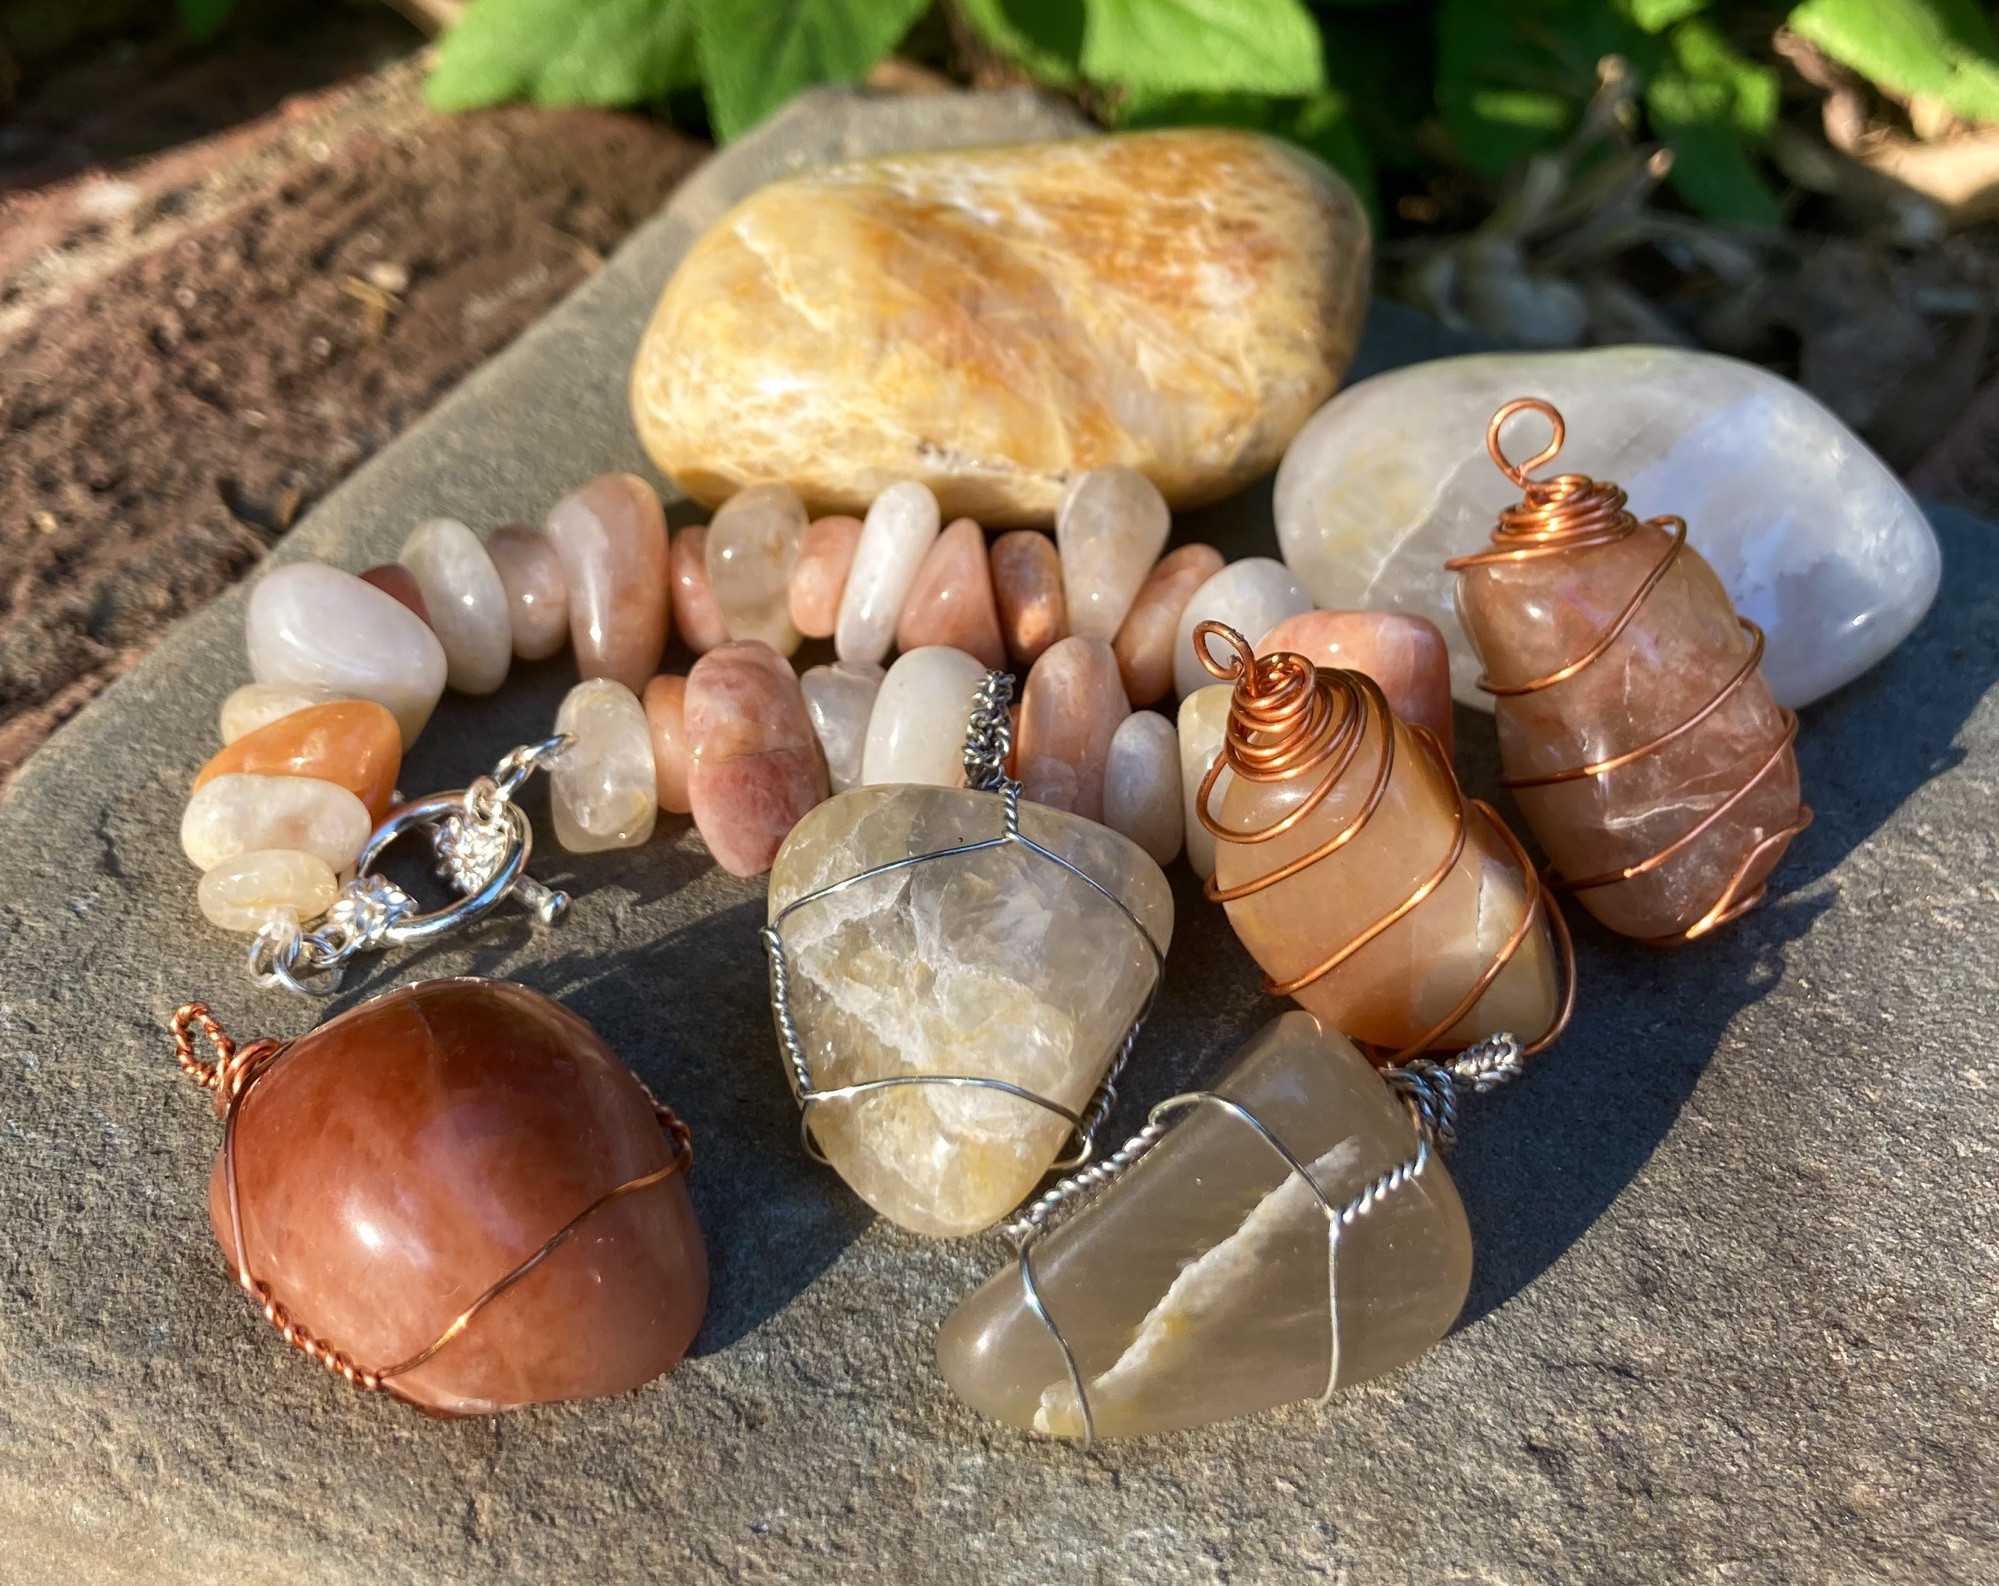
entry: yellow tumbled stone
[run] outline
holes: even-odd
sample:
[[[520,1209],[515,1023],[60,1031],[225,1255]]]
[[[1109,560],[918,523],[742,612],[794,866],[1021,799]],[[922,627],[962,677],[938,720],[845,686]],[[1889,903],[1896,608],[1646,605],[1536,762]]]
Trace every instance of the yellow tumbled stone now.
[[[770,185],[737,206],[696,243],[665,290],[634,364],[631,392],[636,427],[654,462],[711,507],[755,481],[787,482],[813,510],[860,513],[892,482],[915,479],[933,491],[947,520],[966,514],[989,526],[1051,522],[1071,477],[1118,463],[1145,473],[1175,508],[1215,499],[1269,471],[1300,424],[1335,387],[1358,338],[1366,300],[1370,244],[1361,207],[1343,180],[1304,155],[1249,133],[1214,129],[1162,131],[857,162]]]

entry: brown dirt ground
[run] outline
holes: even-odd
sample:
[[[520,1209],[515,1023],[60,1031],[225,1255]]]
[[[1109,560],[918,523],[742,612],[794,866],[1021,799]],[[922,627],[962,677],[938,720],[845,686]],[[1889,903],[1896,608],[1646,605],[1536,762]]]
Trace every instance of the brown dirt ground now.
[[[659,205],[706,148],[636,116],[517,107],[447,119],[421,111],[416,65],[405,64],[355,86],[288,104],[267,120],[116,173],[0,200],[0,783],[50,731],[148,648],[170,624],[245,573],[301,511],[596,268],[607,250]]]

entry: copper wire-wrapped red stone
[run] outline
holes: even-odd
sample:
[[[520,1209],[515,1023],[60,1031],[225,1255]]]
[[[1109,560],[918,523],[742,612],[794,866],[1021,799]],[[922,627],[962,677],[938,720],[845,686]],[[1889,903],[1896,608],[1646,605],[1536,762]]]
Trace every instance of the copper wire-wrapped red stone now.
[[[284,1047],[242,1090],[210,1180],[210,1215],[225,1253],[288,1336],[360,1379],[434,1412],[461,1415],[632,1390],[674,1366],[693,1340],[707,1304],[707,1257],[686,1186],[686,1136],[585,1022],[540,994],[507,982],[450,978],[408,986],[366,1003]]]

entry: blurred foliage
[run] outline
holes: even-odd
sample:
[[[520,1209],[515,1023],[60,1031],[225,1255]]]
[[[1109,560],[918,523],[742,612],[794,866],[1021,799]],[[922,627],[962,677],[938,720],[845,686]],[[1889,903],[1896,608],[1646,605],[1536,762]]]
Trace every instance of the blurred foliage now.
[[[1780,215],[1763,148],[1779,114],[1778,36],[1784,28],[1896,101],[1925,97],[1965,122],[1999,121],[1999,40],[1977,0],[1803,0],[1787,10],[1735,0],[1138,0],[870,0],[476,0],[442,42],[429,93],[438,108],[459,109],[520,97],[553,103],[664,104],[697,92],[718,136],[737,137],[812,83],[855,83],[912,34],[957,41],[951,67],[966,74],[966,59],[1075,96],[1108,125],[1218,123],[1256,128],[1296,141],[1341,168],[1375,205],[1380,174],[1454,171],[1486,183],[1573,135],[1597,86],[1599,61],[1619,56],[1641,86],[1635,130],[1671,149],[1670,183],[1690,209],[1715,220],[1772,225]],[[228,0],[178,0],[191,30],[207,25]],[[949,28],[922,26],[940,9]]]

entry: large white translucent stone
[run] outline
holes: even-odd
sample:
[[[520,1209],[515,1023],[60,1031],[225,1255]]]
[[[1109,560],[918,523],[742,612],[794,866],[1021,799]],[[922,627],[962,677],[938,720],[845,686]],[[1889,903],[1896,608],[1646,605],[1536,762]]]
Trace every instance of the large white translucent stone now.
[[[341,698],[372,700],[395,714],[406,750],[422,730],[445,686],[448,660],[432,629],[399,601],[350,573],[323,564],[300,562],[278,567],[263,577],[250,593],[245,620],[246,645],[253,674],[258,683],[309,685]]]
[[[1037,1292],[1074,1353],[1099,1438],[1154,1434],[1240,1417],[1368,1380],[1412,1360],[1442,1337],[1462,1306],[1471,1273],[1470,1231],[1452,1182],[1437,1156],[1335,1236],[1324,1205],[1342,1206],[1379,1174],[1412,1156],[1418,1137],[1405,1107],[1348,1040],[1296,1011],[1275,1020],[1255,1036],[1212,1088],[1243,1106],[1308,1168],[1309,1184],[1249,1125],[1214,1103],[1201,1103],[1121,1177],[1031,1249]],[[1017,1264],[1011,1262],[950,1316],[938,1338],[939,1365],[952,1388],[982,1412],[1023,1429],[1076,1437],[1085,1429],[1076,1394],[1055,1338],[1028,1304]]]
[[[1023,802],[1019,808],[1022,833],[1094,877],[1097,887],[1021,843],[1009,843],[900,869],[808,902],[780,926],[789,967],[790,1005],[816,1090],[903,1075],[972,1075],[1002,1080],[1081,1113],[1153,989],[1156,959],[1170,945],[1172,894],[1161,869],[1129,840],[1082,817]],[[905,1084],[813,1105],[810,1122],[822,1150],[854,1190],[885,1216],[918,1232],[948,1237],[985,1229],[1016,1207],[1069,1144],[1071,1128],[1060,1116],[1011,1094],[972,1086]],[[856,789],[823,802],[793,829],[772,867],[768,908],[774,921],[791,902],[881,864],[996,838],[1003,830],[1003,800],[993,793],[907,785]]]
[[[464,523],[442,518],[426,522],[411,534],[399,553],[399,561],[413,576],[422,594],[431,626],[446,651],[448,686],[461,692],[477,695],[493,693],[506,680],[513,652],[512,614],[508,592],[494,563],[480,539]]]
[[[1479,666],[1453,613],[1454,578],[1442,563],[1486,546],[1498,511],[1521,495],[1486,455],[1485,431],[1493,412],[1513,397],[1540,396],[1564,412],[1568,442],[1548,472],[1581,472],[1622,485],[1638,517],[1672,514],[1687,520],[1690,542],[1718,572],[1738,612],[1761,624],[1769,638],[1761,669],[1780,703],[1802,707],[1869,669],[1914,629],[1936,593],[1942,560],[1935,536],[1908,492],[1850,430],[1803,390],[1761,368],[1701,351],[1634,346],[1533,354],[1481,354],[1416,365],[1359,382],[1322,407],[1294,439],[1277,474],[1274,509],[1284,557],[1319,607],[1400,610],[1434,620],[1450,641],[1455,697],[1489,711],[1492,701],[1473,686]],[[1547,439],[1545,422],[1525,414],[1508,425],[1507,450],[1518,461],[1531,456]]]
[[[1312,599],[1282,563],[1267,557],[1248,557],[1226,565],[1197,589],[1182,611],[1174,643],[1174,673],[1176,690],[1181,698],[1217,680],[1202,666],[1194,647],[1194,630],[1201,622],[1216,621],[1235,629],[1253,646],[1281,620],[1312,609]],[[1228,659],[1229,647],[1211,640],[1210,651],[1219,661]]]

